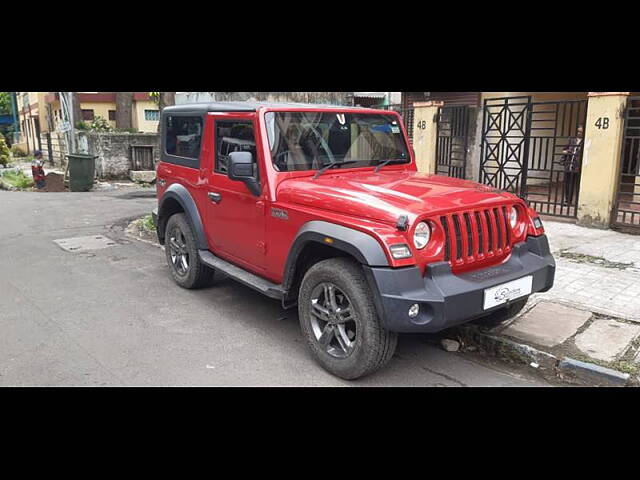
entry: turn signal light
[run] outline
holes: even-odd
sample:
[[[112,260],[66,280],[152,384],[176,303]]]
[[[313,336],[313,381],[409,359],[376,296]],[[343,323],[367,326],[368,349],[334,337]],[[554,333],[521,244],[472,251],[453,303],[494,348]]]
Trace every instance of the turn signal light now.
[[[411,258],[412,254],[407,244],[397,244],[395,245],[391,245],[390,248],[391,253],[394,259],[400,259]]]

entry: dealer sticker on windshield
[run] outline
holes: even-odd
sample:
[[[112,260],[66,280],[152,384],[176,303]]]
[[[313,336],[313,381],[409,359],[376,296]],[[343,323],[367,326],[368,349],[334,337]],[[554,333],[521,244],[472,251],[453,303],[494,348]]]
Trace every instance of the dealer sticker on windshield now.
[[[532,276],[527,276],[522,278],[493,287],[484,290],[484,310],[486,310],[505,303],[509,301],[523,297],[531,294],[533,278]]]

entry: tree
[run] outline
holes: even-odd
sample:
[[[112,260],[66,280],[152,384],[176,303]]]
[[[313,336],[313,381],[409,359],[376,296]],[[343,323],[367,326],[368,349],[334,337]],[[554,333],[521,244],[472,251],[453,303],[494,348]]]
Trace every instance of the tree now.
[[[0,133],[0,165],[6,166],[9,162],[10,156],[10,151],[8,147],[4,137],[2,133]]]
[[[149,96],[158,104],[159,111],[161,112],[165,107],[175,105],[175,98],[176,92],[149,92]],[[161,126],[159,122],[158,127],[158,132],[160,132]]]
[[[78,123],[83,122],[81,105],[79,99],[78,92],[72,92],[73,112],[74,122],[77,126]]]
[[[133,98],[133,92],[116,92],[116,128],[120,130],[128,130],[132,129],[132,120]]]
[[[8,115],[12,113],[12,97],[10,92],[0,92],[0,115]]]

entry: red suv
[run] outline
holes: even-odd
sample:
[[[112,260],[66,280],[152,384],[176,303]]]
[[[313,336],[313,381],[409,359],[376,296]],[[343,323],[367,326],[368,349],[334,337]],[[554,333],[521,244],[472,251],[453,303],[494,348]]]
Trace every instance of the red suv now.
[[[345,379],[355,379],[376,371],[392,357],[399,332],[434,332],[475,319],[494,325],[509,319],[523,308],[530,294],[552,288],[555,266],[539,216],[517,196],[468,181],[419,173],[400,116],[394,112],[360,108],[243,102],[182,105],[162,110],[162,157],[157,169],[157,229],[174,281],[186,289],[208,286],[216,269],[267,296],[280,300],[285,309],[297,306],[302,332],[316,361],[331,373]]]

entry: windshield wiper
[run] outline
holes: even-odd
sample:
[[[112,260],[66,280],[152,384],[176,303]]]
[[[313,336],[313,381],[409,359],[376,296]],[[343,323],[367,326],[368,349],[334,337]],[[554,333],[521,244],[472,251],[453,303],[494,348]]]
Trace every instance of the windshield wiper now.
[[[379,165],[378,163],[378,165],[374,171],[374,173],[376,173],[383,167],[391,163],[407,163],[407,159],[390,159],[382,161]]]
[[[314,179],[316,179],[325,172],[329,169],[334,167],[337,166],[355,163],[356,163],[360,160],[345,160],[347,161],[337,162],[332,162],[326,165],[317,171],[313,178]]]

